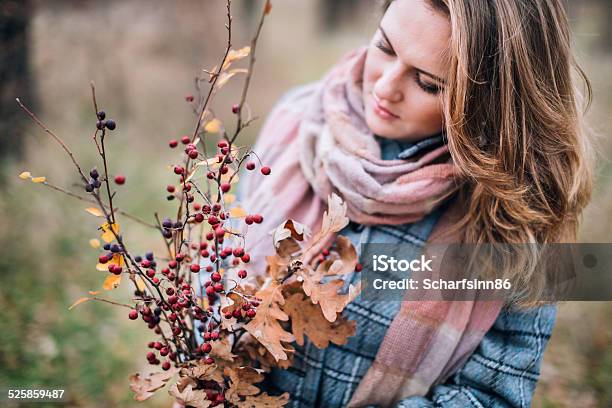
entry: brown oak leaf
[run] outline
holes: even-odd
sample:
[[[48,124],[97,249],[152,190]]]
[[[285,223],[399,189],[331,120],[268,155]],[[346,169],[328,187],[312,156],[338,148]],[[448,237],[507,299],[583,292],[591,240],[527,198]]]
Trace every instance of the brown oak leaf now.
[[[237,407],[242,408],[280,408],[285,406],[289,401],[290,397],[288,393],[285,393],[280,396],[271,396],[266,393],[261,394],[256,396],[250,396],[246,397],[245,401],[237,403]]]
[[[354,321],[350,321],[344,316],[332,323],[324,317],[320,307],[314,304],[301,293],[295,293],[286,299],[283,309],[291,317],[292,331],[298,344],[303,346],[304,342],[304,334],[307,335],[314,345],[320,349],[327,347],[330,341],[335,344],[341,345],[346,343],[349,337],[355,334],[356,324]]]
[[[304,292],[314,304],[319,304],[325,318],[330,322],[334,322],[337,318],[337,314],[342,312],[346,305],[352,301],[357,296],[360,291],[360,281],[356,286],[350,285],[348,294],[338,294],[338,292],[343,286],[345,282],[341,279],[337,279],[324,283],[320,283],[308,274],[309,268],[304,268],[298,272],[299,277],[303,282],[303,288]]]
[[[189,406],[197,408],[206,408],[211,405],[211,401],[208,400],[205,390],[197,390],[193,389],[194,385],[193,383],[188,383],[181,391],[176,383],[169,389],[169,394],[175,398],[177,402],[181,403],[185,406]]]
[[[138,401],[143,401],[149,398],[159,389],[166,385],[166,384],[176,373],[176,369],[172,369],[165,372],[149,373],[149,375],[145,377],[141,377],[139,373],[134,374],[129,377],[130,385],[131,390],[135,393],[134,399]]]
[[[257,314],[244,328],[265,347],[269,350],[273,357],[277,360],[287,360],[286,348],[281,342],[290,342],[294,341],[294,337],[290,332],[286,332],[279,322],[288,320],[288,315],[279,308],[284,302],[284,298],[282,294],[282,287],[276,282],[272,282],[269,286],[258,291],[256,295],[261,301],[257,309]]]
[[[212,341],[211,343],[212,349],[209,354],[212,358],[224,360],[232,363],[237,356],[233,354],[231,350],[231,346],[229,342],[228,335],[226,335],[220,340]]]

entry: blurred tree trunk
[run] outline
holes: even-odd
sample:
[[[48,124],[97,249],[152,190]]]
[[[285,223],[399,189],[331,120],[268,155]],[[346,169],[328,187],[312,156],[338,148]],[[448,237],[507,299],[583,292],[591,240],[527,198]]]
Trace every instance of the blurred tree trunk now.
[[[15,102],[15,98],[18,97],[30,106],[34,103],[29,67],[29,56],[28,31],[31,13],[30,0],[0,0],[0,157],[15,156],[20,156],[22,152],[24,132],[24,128],[28,119]]]

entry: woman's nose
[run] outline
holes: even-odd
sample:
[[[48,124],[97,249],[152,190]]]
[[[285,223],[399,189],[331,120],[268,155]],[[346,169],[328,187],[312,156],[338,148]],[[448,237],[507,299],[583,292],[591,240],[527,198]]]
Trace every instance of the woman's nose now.
[[[403,99],[403,94],[400,87],[403,74],[403,72],[400,66],[394,64],[383,71],[383,73],[380,78],[375,82],[374,91],[379,98],[387,100],[394,103],[399,102]]]

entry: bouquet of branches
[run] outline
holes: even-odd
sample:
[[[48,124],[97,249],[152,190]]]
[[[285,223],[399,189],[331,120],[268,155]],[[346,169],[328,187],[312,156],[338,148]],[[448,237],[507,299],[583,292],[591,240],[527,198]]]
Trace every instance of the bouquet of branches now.
[[[126,316],[132,320],[142,320],[158,339],[148,344],[147,362],[162,371],[130,375],[129,382],[137,401],[145,401],[174,379],[168,393],[181,405],[196,407],[282,407],[289,401],[290,395],[270,396],[256,386],[272,367],[287,368],[291,366],[295,343],[303,346],[306,336],[320,349],[330,343],[344,344],[355,331],[355,324],[342,315],[343,309],[360,291],[351,285],[348,291],[342,291],[347,274],[360,269],[355,249],[347,238],[335,235],[348,223],[345,205],[338,196],[332,194],[319,231],[312,237],[307,227],[294,220],[287,220],[265,236],[249,239],[272,239],[276,253],[266,257],[266,271],[247,271],[250,258],[244,244],[249,225],[262,222],[263,214],[250,214],[238,206],[232,191],[242,170],[249,177],[265,177],[272,172],[251,149],[237,146],[238,135],[253,121],[245,101],[255,61],[254,54],[263,23],[272,8],[269,0],[265,4],[251,45],[235,50],[231,43],[232,25],[231,0],[227,0],[227,46],[219,64],[196,79],[197,96],[186,96],[197,117],[193,134],[168,143],[173,150],[183,143],[184,149],[171,169],[178,183],[167,187],[167,199],[177,202],[176,215],[162,219],[156,212],[152,223],[116,208],[117,196],[112,184],[125,185],[126,176],[111,173],[107,140],[117,129],[117,125],[97,104],[95,88],[91,83],[93,109],[92,119],[93,141],[99,155],[99,163],[86,174],[68,145],[44,124],[17,98],[20,107],[65,150],[76,169],[85,194],[71,191],[25,171],[18,176],[89,203],[85,210],[101,220],[99,228],[102,237],[91,241],[92,246],[100,248],[96,268],[106,274],[102,287],[107,296],[126,278],[135,287],[131,304],[113,300],[94,291],[76,301],[69,309],[84,302],[94,300],[129,309]],[[235,131],[230,136],[209,108],[212,100],[225,83],[238,73],[246,74],[240,102],[231,108],[237,119]],[[167,253],[161,256],[149,251],[143,256],[134,253],[122,234],[119,221],[120,217],[146,225],[159,231]],[[205,141],[217,137],[215,153],[207,154]],[[250,56],[248,68],[232,68],[232,64]],[[208,92],[204,91],[201,84],[208,84]],[[243,107],[249,114],[243,119]]]

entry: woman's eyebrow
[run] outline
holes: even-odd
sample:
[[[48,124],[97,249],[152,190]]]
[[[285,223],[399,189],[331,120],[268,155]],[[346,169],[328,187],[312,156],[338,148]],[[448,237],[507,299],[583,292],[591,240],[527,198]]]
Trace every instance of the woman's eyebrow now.
[[[415,67],[414,68],[415,70],[422,74],[426,75],[439,82],[443,84],[447,83],[441,78],[422,69]],[[381,25],[380,26],[380,23],[378,27],[381,32],[386,42],[389,46],[392,51],[395,52],[391,43],[391,42],[388,37]]]

